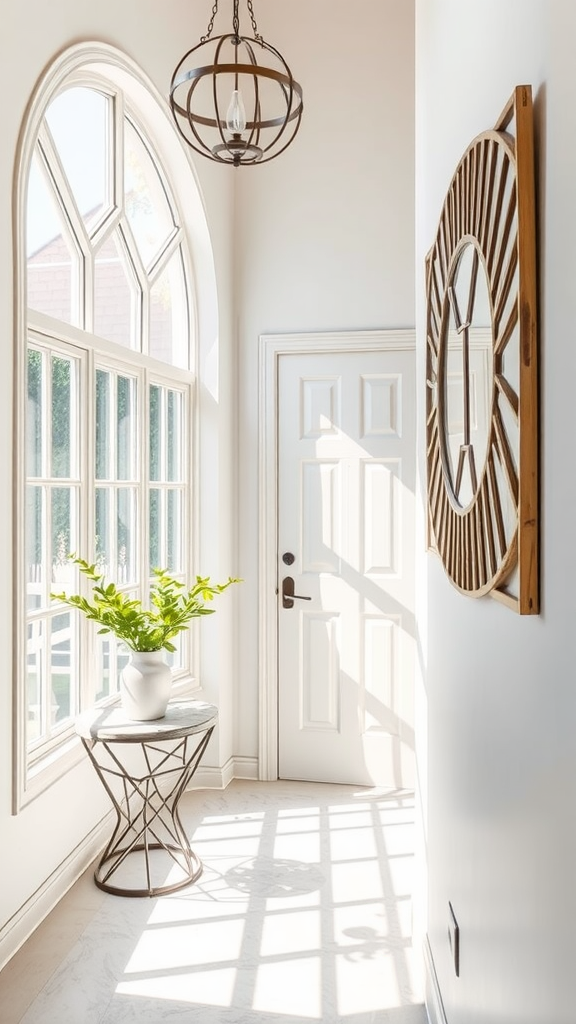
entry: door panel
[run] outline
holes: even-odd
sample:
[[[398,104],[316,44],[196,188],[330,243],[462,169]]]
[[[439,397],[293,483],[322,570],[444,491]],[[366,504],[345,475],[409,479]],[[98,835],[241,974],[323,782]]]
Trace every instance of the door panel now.
[[[278,625],[279,677],[279,777],[408,788],[413,785],[414,563],[415,396],[414,391],[414,353],[406,350],[280,355],[278,407],[278,579],[294,578],[294,604],[287,609],[279,596]],[[292,553],[295,562],[287,566],[281,556]]]

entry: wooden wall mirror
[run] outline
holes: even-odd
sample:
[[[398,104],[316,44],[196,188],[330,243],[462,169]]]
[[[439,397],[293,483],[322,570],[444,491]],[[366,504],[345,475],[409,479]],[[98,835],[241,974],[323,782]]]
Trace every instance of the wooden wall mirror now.
[[[538,547],[538,403],[534,160],[532,99],[530,86],[518,86],[494,127],[474,138],[458,165],[444,200],[435,242],[427,258],[427,478],[429,546],[438,552],[450,581],[463,593],[475,597],[492,594],[523,615],[539,612]]]

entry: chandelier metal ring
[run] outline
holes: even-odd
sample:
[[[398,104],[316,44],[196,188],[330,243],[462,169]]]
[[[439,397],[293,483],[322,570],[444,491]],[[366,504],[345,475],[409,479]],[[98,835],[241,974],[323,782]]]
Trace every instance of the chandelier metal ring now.
[[[292,87],[299,98],[299,105],[290,112],[288,118],[280,116],[261,120],[257,122],[246,121],[246,128],[258,127],[262,128],[275,127],[285,124],[300,116],[302,101],[302,91],[298,84],[288,77],[275,74],[268,70],[260,68],[259,75],[273,79],[290,88]],[[174,83],[173,87],[174,91],[188,81],[192,81],[210,75],[237,73],[254,74],[253,66],[249,65],[213,65],[185,72]],[[212,127],[217,127],[219,122],[215,117],[208,117],[197,114],[190,110],[188,104],[184,108],[174,99],[171,106],[182,116],[193,119],[197,123]],[[220,125],[225,126],[226,121],[220,118]]]

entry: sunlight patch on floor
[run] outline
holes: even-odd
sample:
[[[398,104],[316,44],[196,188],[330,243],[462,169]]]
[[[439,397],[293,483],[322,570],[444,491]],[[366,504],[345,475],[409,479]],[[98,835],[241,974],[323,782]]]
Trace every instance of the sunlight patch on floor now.
[[[290,784],[234,783],[224,792],[187,793],[181,804],[184,824],[205,869],[197,883],[158,899],[125,899],[106,895],[85,933],[29,1009],[21,1024],[175,1024],[183,1019],[189,1024],[285,1024],[321,1021],[354,1024],[388,1024],[394,1011],[394,1024],[425,1024],[420,957],[411,946],[411,896],[413,881],[413,801],[408,794],[395,797],[356,793],[348,787]]]

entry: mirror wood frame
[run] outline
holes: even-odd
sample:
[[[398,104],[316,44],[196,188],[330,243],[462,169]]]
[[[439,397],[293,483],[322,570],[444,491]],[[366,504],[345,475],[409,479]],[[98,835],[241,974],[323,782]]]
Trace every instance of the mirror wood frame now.
[[[531,86],[517,86],[494,127],[472,140],[459,163],[446,194],[433,247],[426,258],[427,324],[426,382],[427,386],[427,463],[428,547],[437,553],[452,584],[464,595],[478,597],[489,594],[521,614],[539,614],[538,371],[536,236],[533,109]],[[488,439],[483,466],[473,467],[472,445],[461,444],[461,459],[470,458],[476,490],[465,508],[460,505],[446,453],[448,447],[445,402],[446,351],[455,267],[467,243],[476,246],[487,277],[490,297],[492,378],[490,389]],[[518,383],[509,381],[504,370],[504,355],[516,359]],[[465,311],[462,322],[464,352],[468,351],[468,326]],[[464,368],[462,388],[469,393],[470,381]],[[513,422],[515,438],[511,441],[508,423]]]

